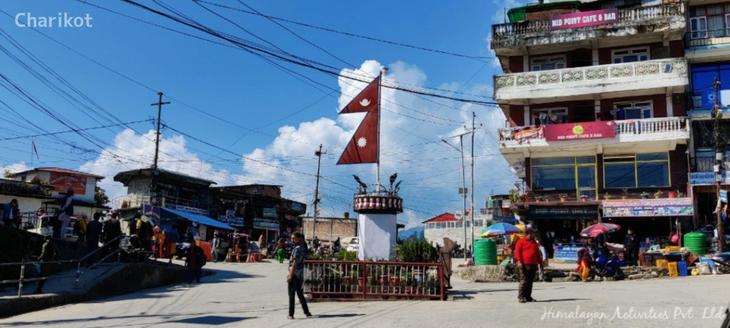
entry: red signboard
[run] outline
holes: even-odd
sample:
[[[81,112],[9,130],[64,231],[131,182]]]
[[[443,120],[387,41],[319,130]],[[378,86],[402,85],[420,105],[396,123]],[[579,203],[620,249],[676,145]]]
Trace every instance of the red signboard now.
[[[579,12],[561,15],[551,18],[551,29],[567,29],[585,27],[595,26],[617,22],[618,20],[618,13],[617,9],[608,9],[604,10],[598,10]]]
[[[64,193],[69,189],[73,190],[75,195],[84,195],[86,192],[86,177],[82,176],[69,175],[58,173],[51,172],[50,175],[49,184],[54,187],[55,191],[59,192]]]
[[[616,136],[615,123],[612,121],[595,121],[593,122],[583,122],[577,123],[555,124],[544,126],[544,136],[547,141],[570,141],[592,139],[599,139],[612,138]]]

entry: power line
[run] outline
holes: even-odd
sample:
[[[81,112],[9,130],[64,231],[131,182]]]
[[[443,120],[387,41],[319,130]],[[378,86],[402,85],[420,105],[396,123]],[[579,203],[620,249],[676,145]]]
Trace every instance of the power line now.
[[[493,57],[485,56],[477,56],[464,54],[443,50],[410,44],[402,42],[394,41],[348,32],[327,27],[314,25],[285,18],[273,16],[261,13],[246,5],[248,7],[254,11],[249,11],[244,9],[232,7],[226,5],[214,3],[202,0],[193,0],[196,2],[200,2],[227,9],[247,14],[260,16],[275,21],[279,21],[310,28],[338,34],[387,44],[429,52],[463,58],[473,59],[482,62],[486,59],[490,59]],[[244,4],[239,0],[240,3]]]
[[[296,65],[308,68],[337,77],[341,76],[347,79],[367,83],[371,82],[365,79],[352,76],[343,75],[332,69],[313,64],[309,60],[305,62],[296,58],[290,58],[263,48],[244,43],[231,37],[201,24],[194,24],[169,14],[131,0],[120,0],[126,3],[171,20],[233,44],[243,48],[249,49],[258,53],[268,55],[277,59]],[[393,85],[383,85],[383,87],[410,93],[455,101],[480,105],[497,105],[497,103],[492,101],[485,101],[432,93],[420,90],[411,89]]]
[[[5,141],[22,139],[26,139],[40,137],[53,136],[63,134],[74,133],[78,131],[89,131],[93,130],[104,129],[113,127],[124,126],[148,122],[152,122],[154,120],[148,119],[144,120],[140,120],[136,121],[124,122],[118,124],[114,124],[98,126],[69,130],[50,132],[38,134],[9,137],[0,138],[0,141]]]

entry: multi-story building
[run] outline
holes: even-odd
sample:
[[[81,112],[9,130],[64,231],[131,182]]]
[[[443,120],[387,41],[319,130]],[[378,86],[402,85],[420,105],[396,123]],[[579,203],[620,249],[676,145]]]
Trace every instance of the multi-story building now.
[[[714,122],[711,113],[717,103],[723,115],[720,122],[722,139],[727,143],[730,130],[730,113],[727,109],[730,104],[730,1],[692,0],[688,2],[688,27],[685,35],[686,55],[690,68],[689,107],[689,114],[692,120],[692,133],[690,145],[691,167],[690,180],[692,187],[696,212],[696,225],[716,224],[714,211],[716,206],[715,175],[712,168],[715,163],[715,147]],[[726,144],[724,151],[725,169],[729,168],[730,149]],[[730,184],[730,179],[725,174],[723,184],[725,188]],[[720,83],[715,87],[716,80]]]
[[[494,77],[494,98],[507,116],[507,126],[499,132],[500,151],[524,181],[525,193],[517,204],[520,217],[538,226],[543,237],[552,236],[560,241],[575,238],[582,227],[599,220],[616,222],[636,230],[641,237],[668,236],[676,219],[684,223],[691,222],[693,211],[691,199],[687,197],[688,164],[687,147],[690,129],[686,113],[685,89],[688,84],[688,64],[684,57],[685,5],[682,1],[653,1],[604,0],[541,3],[512,9],[507,13],[511,22],[493,25],[491,46],[501,63],[504,73]]]

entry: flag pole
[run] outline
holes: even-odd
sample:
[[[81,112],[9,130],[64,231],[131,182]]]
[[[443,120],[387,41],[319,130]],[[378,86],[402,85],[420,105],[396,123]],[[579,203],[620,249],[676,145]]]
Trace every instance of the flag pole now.
[[[386,68],[381,68],[379,79],[378,92],[378,124],[377,128],[378,142],[376,169],[376,192],[381,192],[380,173],[380,145],[382,141],[380,137],[381,108],[381,103],[382,79],[384,75]]]

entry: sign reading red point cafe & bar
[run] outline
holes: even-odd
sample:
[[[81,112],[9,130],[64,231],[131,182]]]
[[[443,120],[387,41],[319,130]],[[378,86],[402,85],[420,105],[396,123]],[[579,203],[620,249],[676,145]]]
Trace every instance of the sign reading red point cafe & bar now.
[[[593,139],[602,139],[615,137],[616,133],[615,123],[612,121],[594,121],[592,122],[585,122],[547,125],[544,128],[544,136],[547,141],[569,141]]]
[[[550,25],[552,29],[566,29],[588,27],[613,23],[618,21],[618,13],[617,9],[606,9],[604,10],[598,10],[570,13],[556,16],[550,19]]]

